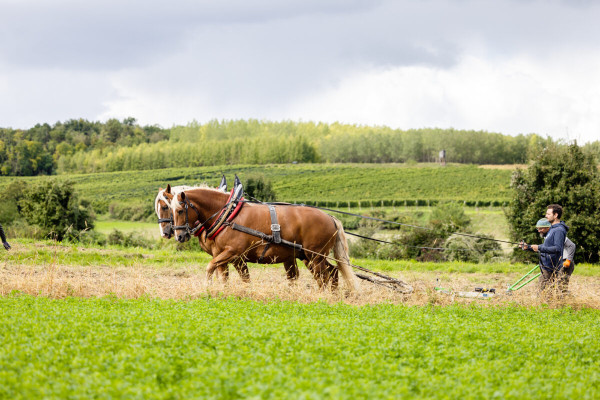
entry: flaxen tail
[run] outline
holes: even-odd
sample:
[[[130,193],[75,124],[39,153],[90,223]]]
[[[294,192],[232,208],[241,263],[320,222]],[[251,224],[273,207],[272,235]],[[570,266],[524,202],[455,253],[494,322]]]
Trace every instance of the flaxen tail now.
[[[336,241],[333,248],[334,258],[336,258],[338,270],[342,275],[347,284],[351,290],[358,291],[358,286],[357,279],[350,264],[348,246],[346,236],[341,221],[333,217],[332,216],[337,229]]]

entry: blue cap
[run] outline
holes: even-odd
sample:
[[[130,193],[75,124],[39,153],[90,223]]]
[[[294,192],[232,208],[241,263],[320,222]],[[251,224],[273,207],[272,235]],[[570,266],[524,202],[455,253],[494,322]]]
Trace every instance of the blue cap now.
[[[550,222],[545,218],[541,218],[543,219],[538,220],[536,224],[536,228],[546,228],[546,227],[550,228],[551,226]]]

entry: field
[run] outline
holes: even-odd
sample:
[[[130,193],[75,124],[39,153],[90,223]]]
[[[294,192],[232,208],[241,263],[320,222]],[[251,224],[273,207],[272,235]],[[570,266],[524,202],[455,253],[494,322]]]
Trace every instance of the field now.
[[[553,398],[596,398],[600,384],[598,335],[600,311],[600,271],[593,265],[579,265],[570,287],[574,295],[564,300],[541,301],[532,284],[511,296],[502,295],[486,300],[460,298],[434,291],[434,285],[457,290],[472,290],[474,286],[492,286],[500,291],[524,273],[530,266],[509,263],[491,264],[430,263],[352,260],[356,264],[391,274],[412,284],[416,293],[405,295],[362,282],[359,293],[320,291],[305,268],[294,286],[285,281],[283,269],[250,265],[252,282],[245,285],[233,271],[229,283],[207,282],[203,272],[209,256],[197,251],[151,250],[113,247],[97,248],[15,239],[12,251],[0,253],[0,347],[0,398],[247,398],[443,398],[472,397],[539,398],[540,393],[551,393]]]
[[[304,304],[282,301],[265,303],[229,298],[205,298],[184,302],[149,299],[132,301],[113,298],[52,300],[47,298],[14,295],[0,299],[1,308],[6,311],[0,318],[3,351],[0,355],[0,398],[137,398],[141,399],[184,398],[334,398],[540,398],[542,393],[553,398],[595,399],[600,391],[600,348],[596,339],[600,334],[597,309],[584,311],[530,309],[512,306],[500,308],[473,306],[427,307],[419,308],[384,304],[359,308],[343,304],[329,305],[324,303]]]
[[[251,283],[243,283],[233,268],[228,283],[206,280],[205,267],[211,257],[198,250],[176,250],[173,241],[158,249],[109,246],[99,247],[10,238],[13,249],[0,255],[0,399],[61,398],[277,398],[333,399],[354,398],[598,398],[600,394],[600,324],[600,270],[597,265],[578,264],[570,284],[571,294],[564,298],[540,298],[533,283],[509,296],[504,291],[532,266],[505,262],[482,264],[351,259],[352,263],[389,274],[412,285],[414,294],[402,294],[362,281],[358,292],[320,290],[304,266],[296,283],[287,282],[283,268],[250,264]],[[158,187],[169,181],[173,184],[218,183],[222,171],[229,179],[260,174],[271,180],[280,200],[341,203],[354,198],[358,203],[352,211],[362,213],[383,200],[433,200],[508,201],[510,170],[458,166],[288,165],[259,167],[246,166],[193,168],[67,176],[84,196],[106,206],[112,202],[151,205]],[[506,240],[509,231],[501,207],[465,207],[475,231]],[[115,229],[156,239],[157,223],[112,220],[103,214],[95,228],[106,235]],[[495,287],[498,295],[486,300],[465,298],[435,290],[441,286],[455,292],[473,290],[475,286]],[[378,208],[411,213],[417,221],[426,221],[431,207],[405,205]],[[0,178],[2,185],[13,178]]]
[[[352,201],[358,206],[362,202],[378,206],[384,201],[402,204],[408,200],[414,202],[419,200],[425,204],[429,201],[442,200],[465,201],[475,206],[478,201],[488,203],[495,202],[501,204],[510,200],[510,182],[511,170],[479,168],[471,165],[449,165],[444,167],[434,164],[414,165],[394,164],[290,164],[282,165],[250,166],[246,165],[211,167],[177,168],[147,171],[132,171],[61,176],[57,178],[72,180],[82,197],[91,200],[97,210],[105,213],[111,203],[140,204],[152,204],[159,187],[166,187],[167,182],[173,185],[208,183],[216,186],[224,173],[231,184],[235,173],[243,180],[253,176],[263,176],[271,182],[279,200],[291,202],[323,202],[331,206],[349,206]],[[0,177],[0,182],[3,186],[16,179],[15,177]],[[20,178],[28,182],[34,182],[47,177]]]

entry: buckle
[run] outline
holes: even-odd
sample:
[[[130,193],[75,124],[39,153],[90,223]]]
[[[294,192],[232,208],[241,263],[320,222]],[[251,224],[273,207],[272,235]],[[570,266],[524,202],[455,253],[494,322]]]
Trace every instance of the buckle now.
[[[278,224],[271,224],[271,231],[274,232],[279,232],[280,230],[280,225]]]

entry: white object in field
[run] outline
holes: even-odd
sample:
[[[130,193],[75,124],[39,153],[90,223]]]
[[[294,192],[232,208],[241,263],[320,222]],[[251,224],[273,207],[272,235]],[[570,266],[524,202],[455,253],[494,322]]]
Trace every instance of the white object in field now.
[[[484,292],[457,292],[457,296],[461,297],[474,298],[490,298],[494,296],[494,293]]]

